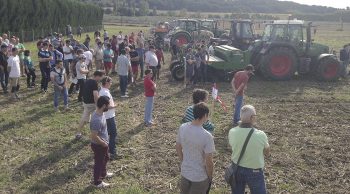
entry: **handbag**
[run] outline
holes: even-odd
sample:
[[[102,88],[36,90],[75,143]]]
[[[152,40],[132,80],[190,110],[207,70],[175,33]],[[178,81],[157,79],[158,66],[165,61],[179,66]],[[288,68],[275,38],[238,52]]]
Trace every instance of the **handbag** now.
[[[225,172],[224,177],[226,182],[230,185],[232,189],[235,188],[236,184],[236,177],[238,166],[244,154],[248,143],[250,139],[253,132],[254,132],[254,128],[252,128],[247,136],[241,151],[240,154],[239,158],[236,165],[233,161],[232,164],[230,166],[225,169]]]

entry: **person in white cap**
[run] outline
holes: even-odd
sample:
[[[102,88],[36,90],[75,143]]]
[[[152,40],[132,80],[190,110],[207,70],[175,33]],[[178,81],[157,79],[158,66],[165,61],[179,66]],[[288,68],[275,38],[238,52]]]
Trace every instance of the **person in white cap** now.
[[[86,63],[86,56],[84,54],[80,54],[82,55],[79,55],[79,60],[76,65],[76,70],[78,83],[80,88],[79,90],[78,101],[80,102],[82,101],[82,97],[84,86],[85,81],[88,73],[89,72],[88,67]]]

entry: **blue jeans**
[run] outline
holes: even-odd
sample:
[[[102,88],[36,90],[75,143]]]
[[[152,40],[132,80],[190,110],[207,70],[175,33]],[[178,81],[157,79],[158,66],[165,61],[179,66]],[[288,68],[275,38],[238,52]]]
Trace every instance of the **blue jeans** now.
[[[120,81],[120,91],[122,96],[125,95],[126,95],[126,91],[128,82],[128,76],[125,76],[119,75]]]
[[[116,153],[117,134],[117,130],[116,126],[115,117],[108,119],[106,119],[108,133],[109,135],[109,151],[111,155],[115,155]]]
[[[238,124],[238,123],[240,120],[240,111],[242,107],[243,103],[243,95],[241,96],[236,96],[235,101],[234,113],[233,120],[233,124]]]
[[[153,107],[154,97],[146,97],[145,112],[144,118],[144,122],[147,124],[151,124],[152,120],[152,115]]]
[[[50,82],[50,73],[51,69],[50,66],[47,65],[47,63],[40,63],[39,66],[40,64],[40,69],[42,77],[41,82],[41,89],[47,91],[49,80]]]
[[[244,194],[245,192],[245,187],[247,184],[250,190],[251,194],[266,194],[266,187],[264,179],[264,174],[262,169],[258,169],[256,170],[242,167],[238,167],[237,172],[236,186],[234,190],[231,187],[232,193],[233,194]]]
[[[9,78],[9,73],[4,71],[0,70],[0,80],[1,86],[3,90],[3,91],[7,91],[8,82]]]
[[[68,91],[66,87],[63,87],[63,90],[61,90],[55,86],[54,87],[54,107],[57,108],[59,104],[58,100],[59,96],[63,97],[65,107],[68,107]]]

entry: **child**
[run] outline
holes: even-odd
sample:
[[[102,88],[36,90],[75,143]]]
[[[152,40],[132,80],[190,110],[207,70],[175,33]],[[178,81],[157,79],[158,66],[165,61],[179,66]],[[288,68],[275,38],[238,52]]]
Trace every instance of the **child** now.
[[[25,72],[27,76],[27,87],[29,88],[33,88],[35,85],[35,81],[36,77],[34,65],[32,61],[30,56],[30,52],[29,50],[25,50],[24,53],[24,58]],[[29,81],[32,80],[32,82]]]
[[[61,96],[63,97],[64,102],[65,110],[68,110],[68,97],[67,82],[67,78],[66,71],[61,60],[57,60],[55,66],[51,72],[50,76],[51,78],[51,80],[54,86],[54,107],[55,111],[58,111],[58,97]]]
[[[20,60],[18,54],[18,49],[15,47],[13,47],[11,51],[12,51],[11,55],[8,60],[9,78],[10,84],[12,89],[11,90],[11,95],[13,100],[19,100],[19,97],[17,93],[18,92],[20,87],[19,83],[20,73]]]
[[[151,126],[155,123],[152,122],[152,116],[154,97],[156,89],[156,85],[152,80],[153,73],[152,70],[149,69],[145,71],[144,87],[146,100],[145,109],[145,114],[144,119],[146,126]]]
[[[209,99],[208,98],[209,93],[205,90],[199,89],[195,89],[192,96],[193,100],[193,105],[189,106],[186,110],[185,115],[183,119],[183,123],[191,122],[194,120],[193,111],[193,106],[201,102],[205,102]],[[203,128],[207,130],[208,132],[213,133],[214,127],[214,125],[208,120],[203,124]]]

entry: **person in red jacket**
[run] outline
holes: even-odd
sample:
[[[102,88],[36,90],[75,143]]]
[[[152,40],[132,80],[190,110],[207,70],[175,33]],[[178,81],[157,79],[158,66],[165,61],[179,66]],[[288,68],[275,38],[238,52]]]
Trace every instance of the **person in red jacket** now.
[[[153,109],[154,97],[156,89],[156,85],[152,80],[152,74],[153,76],[152,70],[149,69],[145,71],[144,88],[146,100],[145,109],[144,121],[146,125],[147,126],[151,126],[155,123],[152,122],[152,113]]]
[[[157,70],[155,77],[156,75],[157,79],[161,79],[159,78],[161,66],[162,62],[164,66],[164,64],[165,64],[163,51],[162,48],[158,47],[155,53],[157,57],[158,61]]]

